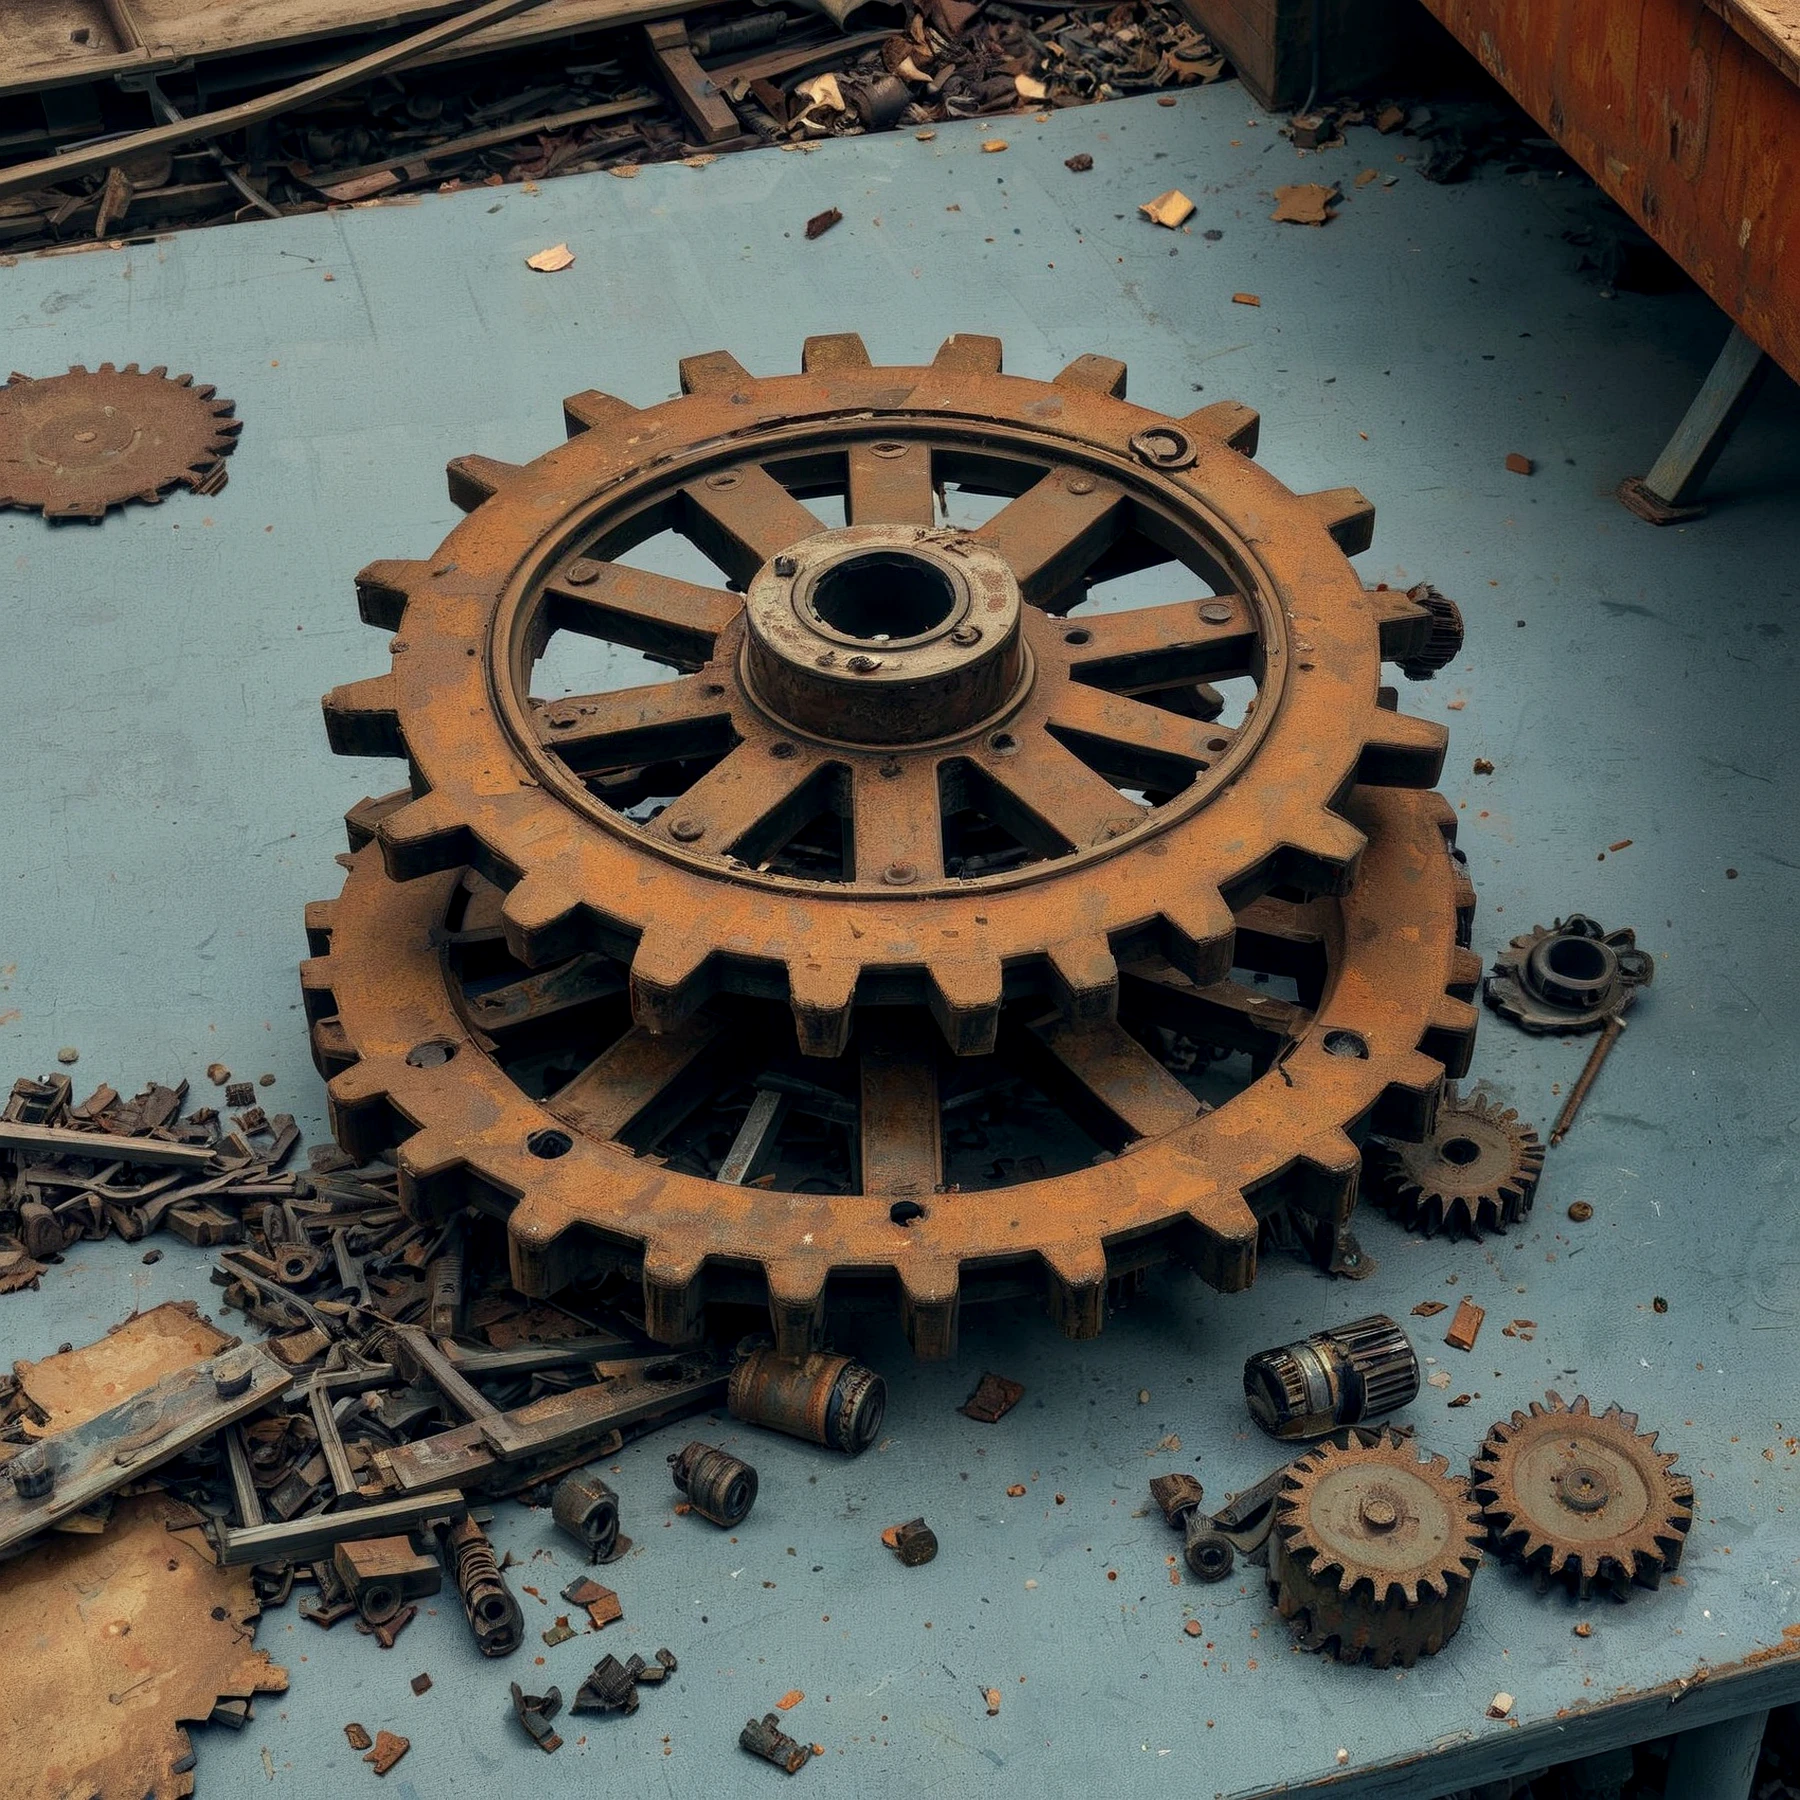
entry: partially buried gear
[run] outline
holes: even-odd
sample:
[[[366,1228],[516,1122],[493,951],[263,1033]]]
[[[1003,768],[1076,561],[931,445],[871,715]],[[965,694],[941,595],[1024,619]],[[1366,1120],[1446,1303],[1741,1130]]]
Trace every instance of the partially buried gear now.
[[[1614,1405],[1596,1415],[1585,1396],[1566,1403],[1553,1392],[1493,1426],[1472,1464],[1473,1484],[1496,1552],[1534,1574],[1542,1588],[1561,1581],[1583,1599],[1597,1590],[1625,1600],[1633,1584],[1653,1588],[1678,1564],[1693,1521],[1692,1481],[1671,1471],[1676,1456],[1656,1450],[1657,1433],[1638,1433],[1638,1417]]]
[[[1432,1133],[1416,1144],[1377,1137],[1365,1148],[1365,1172],[1371,1197],[1410,1229],[1430,1237],[1441,1230],[1476,1237],[1521,1223],[1530,1211],[1546,1154],[1537,1132],[1512,1109],[1479,1095],[1461,1098],[1453,1085],[1446,1085]]]
[[[77,364],[63,375],[35,378],[15,373],[0,389],[0,506],[39,511],[47,518],[101,520],[109,509],[134,500],[154,504],[177,485],[210,495],[226,484],[225,458],[234,448],[243,422],[234,417],[234,403],[187,374],[169,377],[165,367],[103,364],[93,371]]]
[[[1634,931],[1628,927],[1608,932],[1593,918],[1577,914],[1514,938],[1497,959],[1483,987],[1487,1006],[1533,1034],[1557,1034],[1600,1029],[1610,1017],[1629,1008],[1654,975],[1654,959],[1637,945]]]
[[[1367,1447],[1341,1449],[1327,1442],[1296,1461],[1284,1472],[1269,1544],[1269,1584],[1279,1613],[1291,1622],[1304,1648],[1327,1652],[1343,1663],[1367,1659],[1377,1667],[1406,1666],[1442,1648],[1460,1627],[1472,1578],[1481,1561],[1482,1526],[1465,1481],[1449,1474],[1448,1459],[1435,1455],[1422,1462],[1413,1442],[1385,1432]]]

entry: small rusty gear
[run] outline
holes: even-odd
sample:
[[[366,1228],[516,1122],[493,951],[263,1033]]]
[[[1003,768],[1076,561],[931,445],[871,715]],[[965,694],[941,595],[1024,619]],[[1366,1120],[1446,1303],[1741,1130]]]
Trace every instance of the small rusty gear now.
[[[1481,1563],[1482,1525],[1464,1479],[1450,1476],[1448,1458],[1432,1455],[1421,1461],[1414,1441],[1386,1431],[1370,1446],[1343,1450],[1328,1442],[1294,1462],[1285,1473],[1269,1543],[1269,1586],[1279,1613],[1291,1622],[1303,1647],[1329,1653],[1341,1662],[1407,1667],[1442,1648],[1460,1627],[1473,1575]]]
[[[309,908],[303,987],[335,1132],[359,1156],[398,1144],[402,1199],[420,1217],[474,1205],[508,1217],[514,1281],[533,1296],[612,1276],[641,1283],[647,1330],[662,1342],[693,1341],[711,1304],[767,1305],[783,1352],[807,1350],[823,1339],[827,1305],[894,1302],[920,1354],[949,1354],[962,1301],[1047,1292],[1053,1317],[1074,1337],[1100,1330],[1111,1284],[1175,1256],[1226,1292],[1254,1279],[1260,1226],[1284,1218],[1327,1261],[1345,1240],[1361,1165],[1354,1135],[1426,1131],[1446,1068],[1460,1075],[1471,1053],[1479,959],[1455,942],[1474,898],[1448,847],[1454,817],[1440,795],[1359,788],[1344,807],[1368,845],[1350,893],[1304,903],[1266,896],[1239,911],[1236,933],[1240,978],[1199,987],[1153,957],[1125,968],[1118,1019],[1073,1029],[1039,998],[1009,1008],[992,1058],[950,1057],[922,1014],[861,1014],[850,1053],[827,1064],[802,1058],[783,1003],[721,996],[678,1030],[656,1034],[630,1022],[622,965],[591,953],[536,972],[513,960],[503,938],[501,891],[465,870],[395,882],[371,841],[405,793],[356,809],[342,896]],[[1073,1119],[1093,1141],[1059,1165],[968,1154],[984,1092],[1024,1083],[1060,1133]],[[837,1179],[758,1158],[779,1138],[781,1105],[846,1145]],[[726,1076],[736,1081],[737,1110],[709,1152],[689,1128]],[[1208,1065],[1195,1043],[1238,1070],[1209,1107]],[[1186,1042],[1186,1065],[1152,1051]]]
[[[1512,1109],[1478,1095],[1463,1099],[1453,1084],[1445,1087],[1432,1131],[1419,1143],[1373,1138],[1365,1149],[1365,1175],[1372,1198],[1409,1228],[1429,1237],[1442,1230],[1478,1238],[1484,1231],[1501,1233],[1528,1215],[1546,1156],[1537,1132]]]
[[[1693,1485],[1688,1478],[1671,1472],[1677,1456],[1656,1450],[1657,1432],[1638,1433],[1638,1417],[1614,1405],[1594,1415],[1585,1396],[1566,1404],[1554,1391],[1492,1428],[1471,1465],[1475,1498],[1481,1505],[1496,1553],[1533,1573],[1542,1590],[1559,1581],[1584,1600],[1597,1590],[1624,1601],[1633,1584],[1653,1588],[1678,1565],[1693,1519]]]
[[[1426,609],[1430,616],[1430,625],[1422,644],[1414,653],[1398,660],[1398,666],[1405,677],[1414,681],[1431,679],[1460,653],[1464,639],[1464,624],[1460,609],[1455,602],[1427,582],[1408,589],[1408,599]]]
[[[516,955],[533,966],[597,951],[629,964],[634,1018],[672,1032],[719,991],[787,1001],[807,1055],[840,1055],[858,1006],[929,1006],[954,1053],[990,1053],[1006,1001],[1047,995],[1072,1022],[1107,1021],[1118,1006],[1119,962],[1155,952],[1201,984],[1230,972],[1233,910],[1278,885],[1317,894],[1347,887],[1363,841],[1336,803],[1353,783],[1430,787],[1441,769],[1445,729],[1381,705],[1379,663],[1442,657],[1444,611],[1362,582],[1346,557],[1368,544],[1374,510],[1354,489],[1296,496],[1253,463],[1257,415],[1226,401],[1174,420],[1125,403],[1123,364],[1084,355],[1049,383],[1003,375],[997,339],[953,337],[928,366],[874,367],[859,337],[808,339],[801,374],[757,379],[725,352],[683,360],[680,398],[643,410],[593,391],[564,402],[571,441],[524,466],[465,456],[449,464],[450,497],[471,514],[427,561],[377,561],[357,578],[362,616],[394,632],[392,672],[336,690],[324,702],[334,749],[408,760],[416,798],[381,822],[381,848],[397,880],[470,864],[506,891],[503,928]],[[594,660],[641,652],[676,678],[572,695],[555,671],[558,636]],[[1242,710],[1222,719],[1214,683],[1236,685]]]
[[[1590,917],[1577,914],[1514,938],[1497,959],[1483,987],[1487,1006],[1533,1034],[1575,1033],[1601,1029],[1609,1017],[1627,1010],[1654,975],[1654,958],[1636,946],[1635,932],[1630,927],[1609,932]]]
[[[187,374],[169,377],[163,365],[143,372],[135,362],[120,368],[106,362],[91,371],[78,364],[63,375],[35,379],[15,372],[0,389],[0,505],[41,511],[45,518],[101,520],[109,508],[137,500],[153,505],[177,485],[208,495],[226,485],[224,459],[234,448],[243,422],[234,417],[234,404]]]

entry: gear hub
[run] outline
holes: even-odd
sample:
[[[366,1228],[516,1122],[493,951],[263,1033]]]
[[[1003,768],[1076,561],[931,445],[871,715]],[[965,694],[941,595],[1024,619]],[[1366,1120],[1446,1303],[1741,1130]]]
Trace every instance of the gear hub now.
[[[1269,1585],[1278,1610],[1293,1626],[1303,1646],[1350,1664],[1365,1659],[1381,1668],[1413,1665],[1421,1655],[1436,1654],[1462,1623],[1471,1580],[1481,1561],[1482,1526],[1465,1481],[1450,1475],[1446,1457],[1420,1459],[1414,1442],[1386,1431],[1370,1446],[1341,1449],[1328,1442],[1292,1464],[1284,1477],[1269,1542]]]
[[[1050,383],[1004,376],[996,339],[952,337],[928,366],[879,368],[850,334],[808,340],[801,375],[756,379],[722,352],[682,362],[682,398],[644,410],[591,391],[564,402],[572,441],[521,467],[469,456],[450,464],[451,496],[471,514],[429,561],[373,563],[357,580],[363,617],[394,632],[392,671],[326,697],[335,749],[408,759],[415,796],[378,828],[387,870],[399,880],[471,865],[506,893],[500,922],[513,954],[533,967],[596,952],[627,966],[634,1019],[673,1034],[722,992],[786,1003],[805,1055],[840,1056],[858,1007],[928,1006],[955,1054],[992,1054],[1006,1004],[1047,998],[1073,1023],[1108,1022],[1119,1007],[1120,964],[1155,955],[1197,984],[1229,974],[1233,912],[1273,888],[1339,894],[1352,880],[1365,840],[1338,802],[1353,783],[1430,787],[1442,765],[1444,730],[1381,705],[1382,659],[1429,674],[1460,642],[1453,606],[1363,585],[1346,557],[1368,544],[1373,509],[1352,489],[1296,496],[1252,463],[1256,415],[1224,402],[1174,421],[1125,403],[1123,365],[1082,356]],[[638,685],[589,687],[633,653],[658,666]]]
[[[1552,1392],[1491,1429],[1472,1465],[1473,1482],[1496,1552],[1532,1572],[1542,1589],[1560,1581],[1583,1599],[1597,1590],[1624,1601],[1633,1584],[1653,1588],[1678,1565],[1693,1519],[1692,1481],[1672,1472],[1677,1456],[1656,1450],[1657,1433],[1638,1433],[1638,1417],[1614,1405],[1595,1415],[1584,1396],[1569,1404]]]
[[[1410,1229],[1429,1237],[1442,1230],[1479,1238],[1483,1231],[1501,1233],[1529,1214],[1546,1155],[1537,1132],[1518,1118],[1517,1112],[1478,1095],[1463,1099],[1452,1084],[1445,1089],[1432,1130],[1418,1143],[1375,1138],[1365,1151],[1365,1169],[1375,1200]]]
[[[1584,915],[1572,915],[1548,928],[1537,926],[1513,940],[1497,960],[1484,985],[1487,1006],[1535,1035],[1599,1030],[1609,1018],[1628,1009],[1654,976],[1654,958],[1636,946],[1635,932],[1629,928],[1608,932],[1596,921]]]

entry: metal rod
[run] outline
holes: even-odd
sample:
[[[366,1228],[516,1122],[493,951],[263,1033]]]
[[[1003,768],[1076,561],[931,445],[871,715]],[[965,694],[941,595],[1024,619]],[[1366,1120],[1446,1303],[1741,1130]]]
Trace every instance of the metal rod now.
[[[234,1566],[279,1560],[306,1561],[331,1550],[338,1543],[391,1534],[421,1525],[432,1519],[459,1516],[467,1509],[461,1491],[447,1489],[287,1522],[234,1531],[214,1520],[208,1531],[221,1565]]]
[[[1550,1133],[1549,1143],[1553,1146],[1559,1145],[1571,1127],[1607,1056],[1627,1027],[1622,1013],[1614,1013],[1608,1019],[1601,1036],[1591,1052]]]
[[[400,1326],[394,1330],[394,1338],[416,1362],[421,1370],[451,1404],[471,1421],[497,1417],[501,1410],[478,1391],[437,1347],[425,1332],[415,1326]]]
[[[264,1517],[241,1424],[232,1424],[224,1434],[230,1475],[241,1528],[254,1528],[264,1524]]]
[[[329,1392],[316,1377],[308,1385],[308,1402],[319,1438],[319,1443],[335,1490],[339,1498],[350,1498],[358,1495],[360,1491],[333,1413]]]
[[[715,1178],[721,1184],[741,1186],[755,1178],[761,1164],[772,1150],[787,1108],[787,1096],[775,1091],[759,1089]]]

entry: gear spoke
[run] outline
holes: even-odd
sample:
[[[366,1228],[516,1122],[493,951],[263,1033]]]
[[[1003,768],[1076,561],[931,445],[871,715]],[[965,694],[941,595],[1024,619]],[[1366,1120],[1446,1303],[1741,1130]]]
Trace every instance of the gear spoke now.
[[[615,691],[564,698],[541,708],[535,718],[541,742],[576,773],[591,774],[622,770],[647,763],[720,754],[730,748],[734,737],[728,704],[719,685],[697,675]]]
[[[1253,619],[1242,597],[1231,595],[1102,613],[1085,613],[1069,620],[1061,635],[1071,674],[1077,682],[1122,692],[1137,692],[1254,674],[1260,652]]]
[[[547,608],[551,629],[562,629],[640,651],[696,665],[710,659],[718,636],[743,607],[741,598],[722,589],[706,587],[621,564],[578,559],[546,586]]]
[[[856,882],[902,887],[942,881],[944,874],[942,806],[936,758],[917,757],[858,760],[851,772],[852,834]]]
[[[657,1116],[658,1104],[703,1055],[719,1034],[720,1025],[700,1014],[668,1032],[656,1033],[634,1026],[587,1065],[548,1101],[546,1111],[585,1135],[614,1141],[634,1126],[654,1137],[667,1123]]]
[[[848,458],[847,522],[852,525],[879,524],[932,526],[936,518],[930,447],[923,441],[880,440],[852,446]]]
[[[863,1194],[909,1200],[924,1206],[942,1182],[942,1148],[937,1067],[933,1043],[921,1033],[881,1021],[865,1028],[861,1042],[859,1130]]]
[[[820,777],[830,767],[819,753],[780,739],[783,756],[772,755],[768,746],[744,744],[733,750],[689,788],[646,828],[651,836],[716,856],[732,855],[754,866],[779,850],[821,810]]]
[[[1166,963],[1134,963],[1121,970],[1120,1008],[1131,1018],[1172,1028],[1200,1045],[1245,1052],[1262,1061],[1270,1058],[1309,1029],[1313,1016],[1310,1010],[1234,979],[1197,986]]]
[[[1040,480],[983,524],[975,535],[998,549],[1011,565],[1025,601],[1052,613],[1063,613],[1085,597],[1084,575],[1123,530],[1125,509],[1123,492],[1113,484],[1057,469]]]
[[[687,536],[730,578],[743,584],[778,553],[826,529],[821,520],[758,464],[747,463],[706,476],[683,489],[683,528]]]
[[[1102,843],[1131,829],[1143,811],[1046,731],[1012,740],[1018,746],[969,766],[985,790],[984,809],[1017,838],[1042,855],[1056,855]]]
[[[1230,740],[1208,725],[1127,697],[1075,683],[1059,691],[1050,710],[1046,727],[1057,740],[1117,782],[1173,793],[1185,788],[1229,747]]]
[[[1076,1028],[1060,1021],[1035,1028],[1035,1034],[1065,1074],[1114,1122],[1126,1141],[1158,1137],[1191,1123],[1201,1112],[1200,1102],[1173,1074],[1120,1025],[1107,1021]]]

